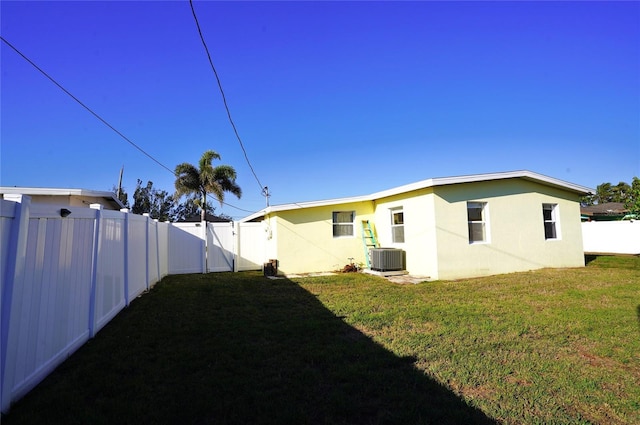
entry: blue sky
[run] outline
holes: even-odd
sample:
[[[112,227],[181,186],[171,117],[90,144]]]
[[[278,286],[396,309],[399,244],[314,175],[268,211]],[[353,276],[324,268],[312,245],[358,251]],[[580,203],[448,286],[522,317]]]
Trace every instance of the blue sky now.
[[[362,195],[429,178],[526,169],[589,187],[608,181],[614,184],[640,176],[640,2],[236,2],[194,1],[195,9],[239,134],[260,183],[254,178],[229,122],[216,81],[202,45],[188,1],[101,2],[1,1],[1,35],[115,128],[169,169],[182,162],[196,163],[207,148],[221,153],[222,163],[234,166],[244,193],[240,200],[228,195],[228,206],[215,210],[239,218],[266,206],[260,187],[269,186],[272,204]],[[2,42],[1,49],[1,117],[0,184],[7,186],[59,187],[110,190],[117,182],[120,169],[124,165],[123,185],[131,197],[138,179],[153,181],[155,187],[172,192],[174,177],[90,114]]]

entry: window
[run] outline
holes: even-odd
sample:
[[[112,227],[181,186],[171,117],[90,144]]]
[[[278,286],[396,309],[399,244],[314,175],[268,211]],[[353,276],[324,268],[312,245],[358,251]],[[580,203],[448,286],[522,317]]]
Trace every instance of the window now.
[[[354,236],[354,225],[355,211],[338,211],[333,213],[333,237],[339,237]]]
[[[557,204],[543,204],[543,217],[545,237],[546,240],[553,239],[558,239],[557,218]]]
[[[396,208],[391,210],[391,219],[392,241],[394,243],[404,243],[404,219],[403,212],[402,208]]]
[[[487,204],[482,202],[468,202],[467,205],[468,223],[469,243],[473,244],[474,243],[487,242],[487,225],[486,216]]]

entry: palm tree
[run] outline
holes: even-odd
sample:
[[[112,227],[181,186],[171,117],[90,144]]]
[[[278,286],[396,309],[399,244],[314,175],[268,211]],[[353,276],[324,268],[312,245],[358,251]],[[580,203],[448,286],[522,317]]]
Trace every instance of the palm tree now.
[[[602,203],[612,202],[613,197],[612,184],[607,182],[599,185],[596,188],[595,198],[598,204],[604,204]]]
[[[219,154],[212,150],[204,152],[199,162],[198,168],[189,163],[182,163],[176,166],[175,171],[176,178],[175,183],[175,199],[179,199],[182,195],[196,194],[200,196],[199,205],[201,212],[201,221],[206,221],[206,198],[207,194],[213,194],[222,206],[225,194],[229,192],[235,195],[239,199],[241,196],[241,189],[236,183],[236,172],[232,166],[224,165],[212,166],[212,160],[221,158]]]

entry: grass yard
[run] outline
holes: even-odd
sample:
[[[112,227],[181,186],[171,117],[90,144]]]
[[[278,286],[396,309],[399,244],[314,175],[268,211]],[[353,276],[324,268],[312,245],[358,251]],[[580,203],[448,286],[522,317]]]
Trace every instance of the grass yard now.
[[[357,274],[274,280],[253,272],[169,276],[124,311],[26,397],[14,405],[4,424],[114,424],[137,423],[172,424],[447,424],[640,424],[640,257],[594,257],[581,269],[550,269],[458,281],[397,285],[373,276]]]

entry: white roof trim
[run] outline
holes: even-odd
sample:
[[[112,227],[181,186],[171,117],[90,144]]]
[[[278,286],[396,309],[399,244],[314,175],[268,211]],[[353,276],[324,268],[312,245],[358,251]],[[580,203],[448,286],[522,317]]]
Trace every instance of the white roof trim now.
[[[374,193],[369,195],[353,197],[285,204],[271,206],[250,215],[240,220],[241,222],[250,221],[273,212],[331,205],[343,204],[353,202],[370,201],[425,188],[456,184],[498,180],[502,179],[521,178],[533,181],[572,192],[584,195],[596,192],[593,189],[525,170],[517,171],[481,174],[437,178],[433,178],[405,185]]]
[[[61,188],[51,188],[29,187],[10,187],[0,186],[0,194],[18,194],[44,196],[81,196],[105,198],[111,199],[123,208],[125,208],[121,201],[117,198],[115,193],[107,191],[100,191],[83,189]]]
[[[455,184],[497,180],[503,179],[522,178],[581,194],[593,193],[594,189],[582,186],[540,174],[525,170],[516,171],[493,173],[469,175],[449,177],[433,178],[375,193],[372,195],[376,199],[425,188]]]

